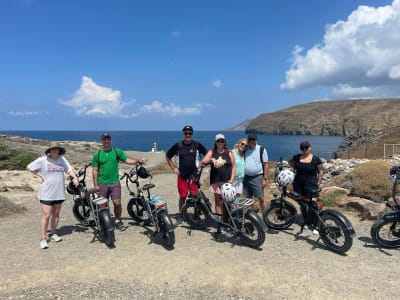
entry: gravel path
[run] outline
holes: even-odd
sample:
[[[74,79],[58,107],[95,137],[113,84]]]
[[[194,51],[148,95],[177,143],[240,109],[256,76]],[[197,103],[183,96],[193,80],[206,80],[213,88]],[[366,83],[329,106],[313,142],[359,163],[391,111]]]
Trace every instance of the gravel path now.
[[[14,202],[23,204],[29,210],[25,213],[0,218],[0,244],[0,299],[204,299],[398,299],[400,271],[398,267],[400,250],[380,249],[371,243],[369,232],[371,221],[359,221],[357,216],[346,213],[356,229],[357,235],[352,248],[346,256],[335,254],[316,241],[316,237],[307,229],[297,238],[299,227],[295,225],[287,231],[268,233],[262,249],[256,250],[241,245],[238,241],[227,236],[218,237],[213,231],[192,231],[191,236],[185,223],[176,228],[176,243],[174,249],[167,249],[151,237],[153,228],[144,228],[133,223],[126,212],[128,193],[123,189],[124,209],[123,214],[128,230],[116,233],[116,248],[110,249],[97,240],[92,243],[92,230],[78,225],[72,214],[72,201],[67,201],[62,208],[59,232],[63,239],[60,243],[51,242],[47,250],[39,249],[39,228],[40,208],[36,198],[36,192],[8,192],[6,196]],[[170,174],[154,175],[153,182],[157,184],[154,192],[162,195],[167,199],[171,215],[174,216],[177,210],[177,195],[174,176]]]

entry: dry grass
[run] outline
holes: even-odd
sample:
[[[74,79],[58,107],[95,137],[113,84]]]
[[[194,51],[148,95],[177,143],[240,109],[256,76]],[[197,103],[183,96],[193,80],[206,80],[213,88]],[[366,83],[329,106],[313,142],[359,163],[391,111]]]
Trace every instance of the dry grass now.
[[[338,176],[334,179],[333,184],[343,188],[349,189],[351,195],[361,197],[375,201],[381,201],[390,197],[391,193],[392,184],[387,175],[388,171],[392,165],[388,162],[384,161],[369,161],[360,165],[353,171],[347,174]]]

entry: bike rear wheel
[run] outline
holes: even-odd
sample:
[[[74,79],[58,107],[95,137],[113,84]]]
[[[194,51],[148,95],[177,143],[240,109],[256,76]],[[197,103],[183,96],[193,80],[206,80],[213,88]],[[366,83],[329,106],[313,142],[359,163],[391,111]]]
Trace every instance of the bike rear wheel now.
[[[241,241],[246,245],[253,248],[258,248],[264,243],[265,239],[265,233],[262,224],[260,224],[255,216],[251,216],[252,213],[256,214],[252,211],[245,214],[244,218],[244,222],[239,221],[240,234],[239,236]],[[260,219],[261,222],[261,218]]]
[[[278,230],[282,230],[286,229],[291,226],[294,222],[297,214],[297,210],[291,203],[285,202],[284,204],[280,203],[274,203],[267,207],[264,211],[262,216],[264,221],[268,227],[274,229]]]
[[[400,247],[400,220],[385,220],[380,218],[372,225],[371,230],[371,236],[373,241],[377,244],[383,247],[388,248],[395,248]]]
[[[182,211],[183,218],[189,225],[191,227],[195,229],[204,229],[207,227],[208,223],[208,213],[205,208],[195,202],[191,203],[187,203],[183,206]]]
[[[136,197],[130,199],[127,206],[127,210],[132,219],[138,223],[150,224],[150,220],[145,205],[145,199],[140,197]]]
[[[115,241],[115,235],[114,231],[115,227],[110,215],[109,209],[101,209],[99,212],[99,229],[98,227],[100,237],[103,242],[108,246],[113,246]]]
[[[72,207],[74,217],[81,223],[87,225],[85,222],[90,216],[90,207],[88,201],[84,198],[78,198],[74,200],[74,202],[73,209]]]
[[[158,219],[159,217],[160,234],[163,242],[165,246],[169,247],[173,247],[173,246],[175,242],[175,237],[174,230],[168,230],[168,228],[167,223],[172,225],[172,221],[168,215],[165,211],[159,212]],[[170,227],[174,228],[171,226],[170,226]]]
[[[321,221],[318,227],[320,236],[323,241],[328,248],[335,252],[340,253],[344,253],[348,251],[352,247],[353,239],[350,233],[347,229],[345,225],[340,219],[335,216],[331,214],[325,214],[321,216],[322,223]]]

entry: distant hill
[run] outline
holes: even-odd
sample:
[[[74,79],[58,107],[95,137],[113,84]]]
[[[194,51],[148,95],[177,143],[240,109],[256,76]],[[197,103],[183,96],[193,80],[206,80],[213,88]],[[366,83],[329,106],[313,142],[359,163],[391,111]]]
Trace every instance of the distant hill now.
[[[294,106],[289,108],[270,113],[265,113],[258,116],[249,122],[245,130],[247,132],[256,132],[262,134],[285,135],[321,135],[344,136],[354,136],[359,137],[379,132],[385,129],[400,126],[400,99],[375,99],[363,100],[340,100],[311,102],[306,104]],[[244,122],[237,126],[242,126]]]
[[[222,129],[225,131],[245,131],[247,128],[249,124],[252,120],[250,119],[248,120],[246,120],[239,124],[233,127]]]

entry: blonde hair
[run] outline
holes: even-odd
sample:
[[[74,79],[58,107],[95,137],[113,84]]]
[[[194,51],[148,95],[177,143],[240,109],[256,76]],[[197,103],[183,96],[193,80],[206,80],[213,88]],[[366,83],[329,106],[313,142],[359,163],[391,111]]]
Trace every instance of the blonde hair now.
[[[243,138],[239,139],[237,143],[234,145],[234,149],[239,149],[240,144],[243,142],[247,142],[247,138]]]

